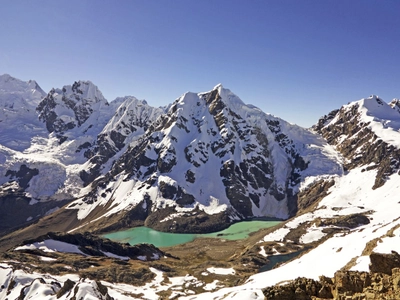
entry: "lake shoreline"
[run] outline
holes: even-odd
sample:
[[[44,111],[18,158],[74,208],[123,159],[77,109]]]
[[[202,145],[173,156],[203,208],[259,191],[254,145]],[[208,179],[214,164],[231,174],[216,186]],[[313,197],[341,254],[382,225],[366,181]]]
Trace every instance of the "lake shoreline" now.
[[[133,245],[143,243],[147,243],[155,245],[157,247],[169,247],[186,243],[199,238],[215,238],[227,240],[241,240],[249,237],[254,233],[262,229],[276,226],[283,221],[275,218],[266,220],[265,218],[256,218],[258,219],[245,220],[233,223],[228,227],[222,230],[215,232],[202,234],[161,232],[145,226],[135,227],[130,229],[102,235],[104,237],[114,241],[127,242]]]

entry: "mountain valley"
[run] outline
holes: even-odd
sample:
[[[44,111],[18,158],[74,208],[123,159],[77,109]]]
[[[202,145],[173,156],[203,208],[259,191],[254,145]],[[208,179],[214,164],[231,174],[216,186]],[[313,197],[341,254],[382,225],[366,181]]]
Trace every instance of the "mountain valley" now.
[[[45,93],[35,81],[24,82],[9,75],[1,75],[0,81],[0,299],[149,299],[398,299],[400,292],[399,278],[400,228],[400,101],[395,99],[388,104],[375,95],[348,103],[320,118],[312,128],[306,129],[266,113],[242,100],[220,84],[209,91],[200,93],[187,92],[165,107],[152,107],[145,101],[128,95],[109,102],[91,81],[79,81]],[[205,233],[219,231],[233,224],[256,218],[282,221],[279,225],[256,232],[246,239],[235,241],[200,238],[186,244],[159,249],[151,245],[120,244],[99,237],[104,234],[138,226],[146,226],[160,231],[176,233]],[[268,268],[264,267],[275,259],[279,262]]]

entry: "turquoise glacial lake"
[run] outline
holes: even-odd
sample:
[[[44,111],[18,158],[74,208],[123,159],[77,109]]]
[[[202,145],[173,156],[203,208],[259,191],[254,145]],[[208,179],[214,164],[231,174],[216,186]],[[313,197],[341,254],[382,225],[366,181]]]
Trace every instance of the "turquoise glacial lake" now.
[[[143,243],[147,243],[152,244],[157,247],[167,247],[186,243],[192,241],[197,238],[203,237],[210,238],[216,238],[230,240],[240,240],[249,237],[249,234],[264,228],[268,228],[276,225],[280,223],[280,221],[263,221],[256,220],[252,221],[245,221],[233,224],[228,228],[218,232],[203,234],[192,234],[170,233],[157,231],[147,227],[137,227],[104,235],[104,237],[114,241],[122,242],[126,242],[132,245]]]

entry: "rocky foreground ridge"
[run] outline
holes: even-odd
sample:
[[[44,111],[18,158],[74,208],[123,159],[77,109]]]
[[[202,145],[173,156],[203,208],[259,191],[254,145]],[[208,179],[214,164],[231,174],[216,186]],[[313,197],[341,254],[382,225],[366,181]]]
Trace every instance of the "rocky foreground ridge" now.
[[[400,299],[400,255],[396,252],[389,254],[372,253],[370,256],[371,261],[370,268],[370,272],[346,271],[337,271],[332,279],[321,275],[320,280],[315,280],[304,278],[298,278],[286,284],[269,287],[263,290],[266,300],[313,300],[332,299],[339,300],[362,299],[369,300]]]

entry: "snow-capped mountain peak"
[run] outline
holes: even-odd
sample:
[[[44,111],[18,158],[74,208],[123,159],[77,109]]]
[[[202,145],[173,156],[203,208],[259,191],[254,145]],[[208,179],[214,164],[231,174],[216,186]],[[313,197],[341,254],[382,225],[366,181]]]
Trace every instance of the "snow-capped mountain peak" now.
[[[101,210],[106,217],[116,214],[125,214],[132,210],[139,210],[142,218],[147,218],[146,224],[153,227],[177,231],[192,230],[197,232],[214,230],[225,226],[230,222],[255,216],[270,216],[286,218],[296,212],[296,197],[301,179],[321,174],[340,174],[342,170],[337,157],[327,155],[328,146],[324,140],[309,131],[267,114],[253,106],[247,105],[228,89],[219,86],[215,89],[204,93],[185,93],[173,103],[165,114],[161,114],[139,138],[134,139],[106,174],[91,186],[93,192],[84,199],[70,205],[70,209],[78,209],[78,219],[83,220],[90,217],[92,213],[98,216]],[[135,124],[124,116],[130,103],[123,102],[114,117],[105,128],[107,132],[114,128],[103,140],[109,140],[105,145],[118,145],[119,136],[123,140],[124,130],[132,137],[130,128],[122,125],[126,123]],[[205,217],[205,221],[197,227],[191,225],[196,219]],[[93,181],[93,173],[84,175]],[[170,217],[166,217],[165,210],[169,210]],[[139,111],[136,104],[134,110]],[[317,159],[311,162],[312,157]]]
[[[98,111],[101,106],[109,105],[107,101],[103,96],[99,89],[94,84],[89,81],[77,81],[70,85],[65,86],[61,89],[52,89],[46,97],[38,105],[37,110],[39,113],[39,119],[46,123],[46,126],[49,132],[55,132],[60,135],[64,134],[67,131],[80,126],[87,120],[94,111]]]
[[[10,108],[24,107],[27,105],[36,106],[46,94],[34,80],[30,80],[27,82],[17,79],[13,77],[8,74],[0,75],[0,106]]]
[[[7,74],[0,75],[0,144],[12,149],[18,150],[22,150],[26,148],[30,145],[30,139],[34,136],[40,136],[44,133],[44,128],[37,118],[35,110],[37,104],[47,95],[33,79],[27,82],[15,78]]]
[[[338,113],[334,119],[329,124],[333,124],[339,121],[343,114],[353,114],[357,116],[357,120],[375,133],[379,138],[388,143],[395,146],[400,149],[400,115],[399,106],[399,102],[395,100],[389,104],[383,101],[382,99],[375,95],[370,95],[372,96],[351,103],[342,107],[342,114]]]
[[[389,105],[377,96],[373,95],[372,96],[356,101],[350,103],[322,118],[314,128],[317,132],[321,133],[330,144],[335,145],[336,149],[340,151],[347,160],[345,167],[347,169],[352,169],[356,167],[365,165],[367,169],[375,168],[378,170],[374,189],[383,185],[388,177],[400,169],[400,111],[397,109],[398,101],[394,100]]]
[[[79,80],[81,81],[75,81],[72,85],[68,85],[63,87],[63,91],[64,95],[80,95],[80,99],[85,99],[89,102],[102,102],[106,101],[106,100],[96,85],[95,85],[90,81],[85,81]]]

